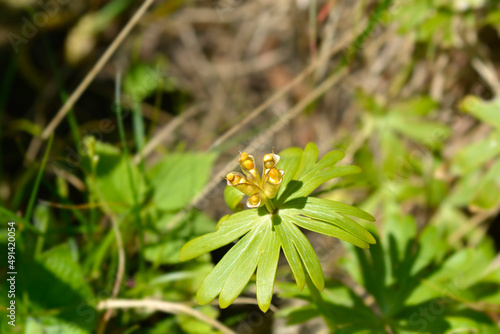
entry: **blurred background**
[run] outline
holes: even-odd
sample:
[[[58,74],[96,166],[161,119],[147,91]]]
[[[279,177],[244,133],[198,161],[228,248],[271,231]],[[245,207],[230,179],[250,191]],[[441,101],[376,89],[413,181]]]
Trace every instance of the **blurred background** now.
[[[500,80],[500,2],[495,0],[353,0],[209,0],[205,1],[57,0],[4,0],[0,2],[0,214],[2,218],[1,265],[7,269],[7,222],[16,221],[16,327],[9,326],[7,316],[0,317],[1,333],[281,333],[330,332],[320,315],[332,318],[341,333],[500,333]],[[248,151],[260,159],[263,154],[314,141],[322,154],[340,148],[347,154],[342,163],[361,166],[363,173],[325,185],[316,195],[361,207],[378,218],[372,229],[382,240],[371,253],[357,250],[337,240],[307,232],[329,282],[321,302],[296,288],[285,260],[279,267],[272,310],[263,315],[256,305],[254,280],[230,308],[222,310],[216,305],[198,306],[194,298],[198,284],[231,246],[183,264],[178,261],[179,248],[189,239],[215,230],[216,222],[229,212],[223,196],[225,184],[220,178],[236,167],[239,151]],[[171,302],[160,306],[123,303],[118,311],[108,308],[102,301],[120,298],[134,301],[151,300]],[[0,298],[3,313],[10,300],[2,285]],[[185,315],[192,309],[199,316]]]

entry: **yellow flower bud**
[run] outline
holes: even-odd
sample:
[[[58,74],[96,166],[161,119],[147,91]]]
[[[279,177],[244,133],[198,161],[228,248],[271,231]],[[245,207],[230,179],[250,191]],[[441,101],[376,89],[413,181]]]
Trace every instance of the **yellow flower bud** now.
[[[265,177],[265,181],[263,186],[263,190],[266,197],[269,198],[274,198],[278,192],[281,185],[283,179],[284,171],[282,170],[278,170],[275,168],[271,168],[267,173]]]
[[[243,172],[247,177],[250,181],[255,181],[260,184],[260,177],[257,169],[255,165],[255,161],[252,155],[247,154],[249,153],[244,152],[239,155],[241,156],[240,157],[239,162]]]
[[[265,155],[264,154],[263,161],[263,162],[265,170],[274,168],[278,163],[280,159],[280,157],[273,152]]]
[[[250,170],[254,168],[254,165],[252,161],[250,160],[246,160],[243,163],[243,167],[244,165],[245,169]]]
[[[248,159],[247,158],[249,157],[249,154],[245,152],[242,152],[240,155],[240,161],[244,161]]]
[[[255,194],[251,196],[250,196],[247,201],[246,203],[249,208],[256,208],[263,204],[261,198],[259,194]]]
[[[231,172],[226,175],[227,185],[229,186],[233,186],[240,191],[246,195],[249,196],[262,191],[258,185],[253,182],[248,180],[245,176],[240,173],[236,172]]]
[[[238,184],[241,179],[240,175],[233,173],[229,173],[226,175],[226,179],[232,184]]]

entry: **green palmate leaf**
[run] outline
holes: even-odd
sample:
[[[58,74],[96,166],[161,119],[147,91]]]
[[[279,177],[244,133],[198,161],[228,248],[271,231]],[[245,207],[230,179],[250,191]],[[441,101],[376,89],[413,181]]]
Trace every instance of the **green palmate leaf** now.
[[[24,263],[20,267],[22,271],[19,283],[29,295],[29,307],[32,313],[37,315],[37,320],[43,325],[44,333],[59,332],[72,332],[80,334],[91,333],[95,325],[96,312],[94,303],[96,299],[88,283],[84,278],[80,266],[72,257],[70,249],[67,245],[62,244],[44,252],[35,260]],[[76,308],[81,313],[75,312]]]
[[[280,215],[284,219],[288,219],[300,227],[311,231],[340,239],[362,248],[369,248],[369,244],[352,234],[337,226],[327,222],[310,218],[302,215],[297,212],[298,210],[290,209],[292,210],[281,210]]]
[[[317,161],[319,153],[317,146],[313,143],[308,143],[305,148],[301,156],[301,160],[298,168],[296,172],[292,177],[295,179],[299,179],[312,168],[313,168]]]
[[[316,189],[322,184],[334,178],[355,174],[359,173],[361,171],[359,167],[355,166],[339,166],[330,168],[320,171],[312,171],[307,174],[299,180],[299,184],[302,184],[299,190],[295,192],[289,197],[286,199],[289,200],[301,197],[308,195]]]
[[[265,230],[264,240],[262,242],[262,255],[258,265],[256,278],[257,286],[257,298],[260,309],[266,312],[269,308],[271,303],[273,292],[274,282],[281,248],[277,234],[270,224],[268,225]]]
[[[154,92],[162,81],[161,74],[156,70],[146,65],[142,64],[138,64],[131,67],[127,73],[124,79],[123,83],[123,87],[124,93],[130,96],[135,102],[139,102],[143,100]]]
[[[273,218],[273,226],[277,233],[282,248],[286,258],[289,264],[298,286],[301,291],[305,285],[305,275],[304,271],[298,252],[293,244],[291,236],[288,230],[283,226],[281,217],[276,214]]]
[[[284,169],[283,165],[279,164],[280,168],[285,170],[285,176],[289,177],[283,181],[282,186],[283,192],[279,198],[279,202],[283,203],[292,199],[308,195],[322,184],[331,179],[338,177],[359,173],[360,169],[356,166],[333,166],[344,157],[344,153],[338,150],[327,153],[321,160],[316,163],[318,155],[318,150],[315,144],[309,143],[302,154],[300,162],[297,168],[290,171]],[[293,159],[296,164],[298,151],[295,151]],[[284,161],[289,160],[285,158]]]
[[[299,254],[303,264],[315,286],[320,290],[323,290],[325,282],[324,281],[324,277],[321,266],[314,250],[309,242],[305,236],[293,223],[293,221],[288,221],[282,218],[283,226],[287,231],[288,236],[290,236],[293,243]]]
[[[200,304],[207,304],[219,295],[219,305],[223,308],[228,307],[243,290],[256,270],[257,299],[260,310],[267,311],[270,307],[280,251],[282,248],[300,290],[304,289],[306,278],[319,290],[323,290],[325,282],[320,263],[310,243],[299,227],[339,238],[360,247],[366,248],[376,240],[364,228],[348,216],[352,216],[374,222],[374,217],[363,211],[348,205],[328,200],[305,197],[325,182],[335,177],[359,172],[359,168],[352,166],[333,166],[345,155],[340,151],[333,151],[327,154],[318,162],[318,150],[315,144],[309,143],[304,151],[298,148],[291,148],[280,152],[279,168],[283,169],[284,174],[278,194],[275,198],[262,194],[264,201],[260,208],[240,212],[221,218],[216,231],[191,240],[182,247],[179,258],[183,261],[188,260],[228,244],[236,239],[241,238],[228,252],[205,279],[200,286],[197,293],[197,299]],[[243,197],[231,191],[235,188],[225,189],[225,198],[230,208],[235,209]],[[262,185],[247,181],[255,187]],[[247,158],[247,152],[240,155]]]
[[[261,248],[263,238],[255,236],[249,243],[246,249],[242,250],[242,255],[234,263],[233,269],[227,277],[220,293],[219,304],[221,308],[225,308],[229,306],[243,290],[249,281],[256,269],[262,252],[262,246]],[[255,228],[257,234],[262,233],[265,227],[261,225]]]
[[[232,215],[218,224],[216,232],[211,233],[201,236],[190,241],[183,246],[180,252],[180,260],[184,261],[192,259],[198,256],[228,244],[249,231],[256,225],[267,219],[267,216],[259,215],[259,211],[255,210],[247,210]]]
[[[278,192],[277,197],[279,198],[280,196],[287,187],[287,185],[292,179],[295,175],[300,165],[302,159],[303,151],[302,149],[296,147],[292,147],[284,150],[280,152],[280,157],[281,159],[278,165],[279,168],[285,171],[283,178],[282,184]]]
[[[291,214],[297,215],[301,215],[321,221],[325,221],[338,227],[358,238],[366,243],[374,244],[375,240],[371,234],[356,222],[344,215],[350,215],[370,221],[374,221],[375,219],[367,213],[359,209],[345,204],[327,200],[309,197],[305,198],[300,198],[286,203],[282,208]]]
[[[197,301],[201,304],[207,304],[220,294],[222,289],[226,282],[228,276],[232,274],[233,269],[242,270],[246,266],[245,261],[252,251],[256,252],[260,246],[261,242],[260,233],[262,234],[263,226],[266,222],[270,224],[269,217],[265,215],[266,219],[261,220],[258,224],[235,245],[228,252],[215,267],[211,273],[207,276],[200,286],[197,293]],[[234,296],[234,299],[241,291],[236,290],[225,292],[223,305]],[[240,282],[228,281],[228,284],[238,284]],[[249,275],[243,286],[249,281],[250,277]],[[251,275],[255,269],[252,265],[253,271],[249,274]]]

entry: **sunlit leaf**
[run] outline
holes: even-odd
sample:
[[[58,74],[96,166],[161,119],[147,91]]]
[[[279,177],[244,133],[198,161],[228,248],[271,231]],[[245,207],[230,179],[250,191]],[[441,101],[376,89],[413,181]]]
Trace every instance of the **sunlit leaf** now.
[[[282,248],[286,258],[289,264],[298,286],[301,291],[305,285],[305,275],[301,260],[299,255],[292,241],[292,237],[290,233],[287,228],[283,225],[281,217],[275,215],[272,219],[274,227],[277,233]]]
[[[255,237],[249,244],[242,255],[234,262],[234,266],[231,272],[227,275],[226,280],[220,292],[219,304],[221,308],[225,308],[229,306],[243,290],[255,271],[260,258],[262,254],[262,246],[263,238],[259,237]],[[262,225],[255,228],[257,233],[264,233],[266,226]]]
[[[295,214],[301,214],[311,218],[328,222],[337,226],[352,234],[362,240],[368,243],[375,243],[373,236],[361,226],[353,220],[344,215],[350,215],[370,221],[374,221],[373,217],[360,209],[340,203],[328,200],[306,197],[308,198],[300,198],[287,203],[283,208],[286,209],[296,209]]]
[[[257,298],[260,309],[265,312],[269,309],[273,294],[273,290],[277,267],[281,248],[278,237],[271,225],[266,226],[264,239],[262,242],[262,254],[257,269],[256,281],[257,283]]]
[[[280,203],[296,198],[306,196],[319,187],[320,185],[333,178],[359,173],[360,169],[355,166],[333,166],[344,157],[344,153],[338,150],[329,152],[319,161],[315,164],[315,159],[317,159],[318,153],[316,145],[309,143],[304,151],[297,171],[286,184],[281,185],[285,189],[279,198]]]
[[[184,245],[180,251],[180,260],[185,261],[196,257],[228,244],[238,238],[252,229],[255,225],[259,224],[264,220],[268,219],[267,216],[260,216],[257,210],[247,210],[231,215],[218,226],[218,230],[215,232],[207,234],[191,240]]]
[[[210,302],[219,295],[227,279],[240,260],[244,261],[249,254],[247,252],[253,250],[260,245],[261,238],[259,237],[265,223],[270,223],[269,218],[265,217],[268,219],[264,219],[239,241],[236,245],[232,247],[215,267],[211,273],[207,276],[200,286],[197,293],[197,299],[198,303],[203,305]],[[228,284],[240,284],[237,282],[229,281]],[[241,270],[243,268],[238,267],[237,270]]]
[[[191,200],[202,188],[207,182],[211,172],[211,168],[216,156],[214,153],[172,153],[167,155],[151,169],[149,176],[155,180],[153,185],[154,193],[153,197],[156,205],[163,210],[173,210],[180,209],[186,206]]]
[[[369,244],[354,235],[335,225],[327,222],[310,218],[299,214],[299,210],[290,209],[288,210],[283,210],[279,213],[284,219],[287,218],[295,224],[300,227],[311,231],[340,239],[351,243],[359,247],[364,248],[368,248]]]
[[[314,284],[320,291],[323,290],[325,282],[323,272],[321,266],[314,250],[309,242],[305,236],[293,223],[284,218],[282,220],[283,227],[288,230],[287,231],[296,249],[300,256],[302,263]]]

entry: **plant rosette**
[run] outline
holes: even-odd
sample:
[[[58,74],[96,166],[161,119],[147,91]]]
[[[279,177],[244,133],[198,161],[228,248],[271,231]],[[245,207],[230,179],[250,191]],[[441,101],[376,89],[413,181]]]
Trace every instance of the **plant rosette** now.
[[[196,238],[186,243],[180,251],[180,260],[186,261],[221,247],[241,238],[225,255],[201,284],[196,295],[198,303],[203,305],[209,303],[218,296],[220,308],[226,308],[240,295],[256,270],[257,299],[260,309],[265,312],[269,309],[272,300],[274,284],[280,251],[282,249],[291,269],[299,289],[304,289],[307,274],[316,288],[322,292],[325,284],[323,272],[315,251],[306,237],[299,228],[338,238],[362,248],[367,248],[376,241],[371,234],[350,217],[363,219],[371,222],[376,221],[371,215],[355,207],[335,201],[307,196],[325,182],[338,177],[359,173],[361,168],[354,166],[335,166],[344,156],[344,152],[337,150],[331,151],[318,161],[318,147],[310,142],[304,150],[294,147],[282,151],[279,155],[272,153],[266,154],[263,159],[263,174],[259,175],[253,156],[242,152],[239,161],[243,173],[231,172],[226,175],[229,192],[225,192],[226,202],[234,210],[245,194],[249,197],[246,202],[249,209],[225,216],[218,223],[216,231]]]

